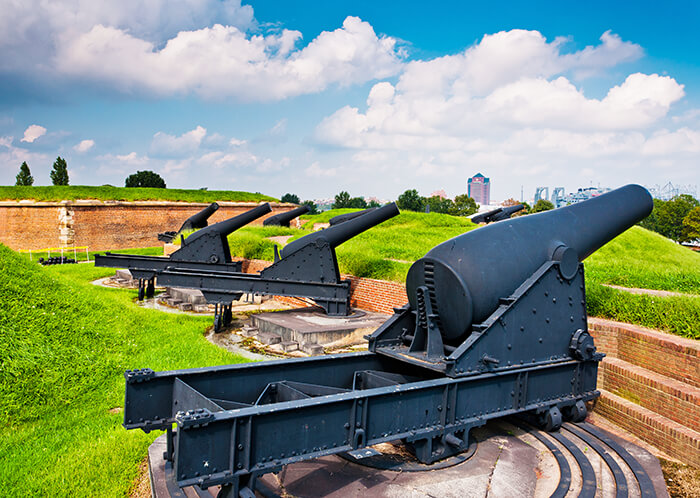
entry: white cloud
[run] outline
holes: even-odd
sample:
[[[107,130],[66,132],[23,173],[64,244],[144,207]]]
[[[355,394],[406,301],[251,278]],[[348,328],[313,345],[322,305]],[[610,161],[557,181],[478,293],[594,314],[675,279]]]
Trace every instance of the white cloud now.
[[[47,130],[43,127],[39,125],[33,124],[28,127],[25,131],[24,136],[21,140],[21,142],[33,143],[37,139],[46,134]]]
[[[197,126],[196,128],[179,136],[171,135],[164,132],[157,132],[153,137],[150,148],[151,155],[158,157],[179,157],[193,153],[199,149],[200,145],[207,134],[207,130],[201,126]]]
[[[124,29],[98,24],[88,31],[62,40],[58,47],[55,62],[56,69],[71,76],[106,83],[126,92],[147,91],[162,95],[179,95],[193,92],[209,98],[234,97],[245,100],[276,100],[298,95],[322,91],[333,83],[343,86],[393,75],[402,67],[394,38],[376,36],[371,25],[355,17],[347,17],[341,28],[320,34],[305,47],[299,50],[293,48],[295,41],[301,38],[301,33],[285,30],[277,34],[250,36],[236,27],[217,24],[211,27],[190,31],[181,31],[161,48],[153,42],[136,36]]]
[[[332,168],[322,167],[318,161],[312,163],[309,167],[305,168],[304,172],[307,176],[316,178],[321,177],[326,177],[331,178],[336,176],[338,170],[336,168]]]
[[[230,139],[229,143],[231,146],[238,147],[248,144],[246,140],[241,140],[234,137]]]
[[[641,181],[654,172],[642,169],[650,156],[692,154],[698,147],[698,132],[691,127],[674,131],[657,130],[666,122],[673,105],[684,97],[684,87],[671,77],[633,72],[599,99],[587,96],[577,79],[637,58],[642,54],[641,48],[608,32],[603,34],[600,45],[564,54],[564,38],[549,43],[537,32],[515,30],[484,36],[480,42],[459,54],[425,61],[411,61],[395,84],[380,81],[370,89],[364,110],[346,105],[321,121],[315,129],[314,138],[318,143],[337,147],[341,165],[347,149],[357,161],[351,166],[337,168],[337,174],[345,177],[360,164],[363,170],[388,178],[394,176],[409,184],[419,182],[428,189],[451,188],[453,193],[463,191],[465,179],[480,170],[513,186],[554,181],[567,185],[574,182],[586,187],[594,174],[602,179],[613,177]],[[318,165],[306,169],[308,173],[322,175],[324,171]],[[687,158],[678,163],[680,169],[690,167]]]
[[[124,0],[117,2],[106,0],[25,0],[4,2],[0,22],[0,49],[3,53],[0,63],[0,68],[26,70],[33,63],[35,69],[45,68],[55,55],[58,48],[71,39],[88,32],[96,25],[108,26],[128,32],[135,37],[145,39],[159,45],[184,30],[191,30],[220,23],[245,30],[254,25],[253,10],[251,6],[241,6],[240,0]]]
[[[83,140],[77,144],[73,147],[74,150],[80,153],[82,153],[86,152],[92,148],[95,144],[94,140],[88,139],[84,140]]]

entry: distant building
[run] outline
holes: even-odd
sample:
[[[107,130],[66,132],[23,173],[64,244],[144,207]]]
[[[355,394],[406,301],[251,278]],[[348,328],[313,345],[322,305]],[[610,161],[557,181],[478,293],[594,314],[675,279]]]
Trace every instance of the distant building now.
[[[430,194],[430,197],[434,197],[436,196],[441,198],[442,199],[448,198],[447,197],[447,195],[444,189],[440,189],[435,191]]]
[[[479,205],[486,205],[490,204],[490,179],[485,177],[481,173],[477,173],[475,176],[467,180],[467,192],[468,196],[474,199]]]

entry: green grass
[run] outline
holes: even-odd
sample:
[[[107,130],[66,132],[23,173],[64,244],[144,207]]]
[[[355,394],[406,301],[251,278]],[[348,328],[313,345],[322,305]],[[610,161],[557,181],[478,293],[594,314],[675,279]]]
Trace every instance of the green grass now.
[[[158,247],[138,248],[115,250],[109,251],[113,253],[162,256],[163,254],[163,246]],[[103,254],[107,251],[88,251],[88,255],[87,257],[84,250],[77,250],[75,254],[77,261],[85,261],[89,255],[90,261],[94,261],[95,254]],[[31,253],[27,252],[22,252],[21,254],[32,261],[37,262],[41,258],[47,259],[49,256],[49,252],[42,252],[32,251]],[[71,250],[66,250],[63,256],[73,259],[75,253]],[[54,251],[50,253],[51,257],[61,256],[60,251]]]
[[[446,240],[477,227],[467,219],[442,214],[405,212],[362,233],[339,246],[336,250],[340,272],[362,277],[398,281],[403,282],[411,263],[422,256],[434,246]],[[309,229],[279,229],[275,232],[267,232],[260,228],[245,228],[235,232],[228,238],[233,256],[250,257],[254,254],[260,255],[256,259],[272,260],[274,243],[265,238],[274,235],[293,235],[292,241],[310,233],[314,223],[327,222],[331,217],[357,210],[349,209],[339,209],[325,212],[318,215],[306,215],[301,218],[308,221],[303,225]]]
[[[700,254],[674,243],[660,235],[640,227],[635,226],[604,246],[589,257],[585,262],[588,282],[611,284],[629,287],[673,291],[700,294]]]
[[[158,200],[193,202],[233,201],[246,202],[277,201],[275,198],[258,193],[254,193],[239,191],[212,191],[185,189],[136,188],[130,188],[107,186],[33,186],[29,187],[7,186],[0,186],[0,200],[13,200],[32,199],[38,201],[53,201],[85,199],[135,201]]]
[[[149,444],[157,435],[125,430],[120,426],[123,414],[109,411],[123,406],[124,385],[123,374],[125,369],[146,367],[162,370],[234,363],[244,360],[209,343],[202,334],[211,323],[211,318],[174,315],[138,307],[134,302],[136,291],[108,289],[94,286],[88,281],[113,273],[112,269],[96,268],[89,264],[42,267],[0,245],[0,294],[4,303],[0,310],[0,487],[3,496],[124,496],[131,485]]]
[[[700,254],[693,252],[641,227],[635,226],[597,251],[585,261],[587,287],[590,296],[588,306],[589,314],[643,325],[685,336],[698,338],[697,316],[700,299],[691,297],[653,298],[646,296],[636,296],[602,287],[603,284],[700,294]],[[363,277],[403,282],[412,262],[421,257],[433,246],[476,227],[467,219],[432,213],[428,214],[406,212],[351,239],[337,248],[338,261],[341,272]],[[333,216],[354,210],[345,209],[304,216],[306,230],[282,229],[278,232],[266,232],[258,228],[246,228],[231,235],[229,239],[233,255],[272,261],[274,243],[264,238],[273,235],[293,234],[293,240],[308,234],[314,223],[326,222]]]
[[[700,298],[694,297],[661,297],[646,295],[635,295],[594,283],[586,285],[587,299],[587,310],[590,315],[630,323],[636,324],[690,338],[700,339]]]

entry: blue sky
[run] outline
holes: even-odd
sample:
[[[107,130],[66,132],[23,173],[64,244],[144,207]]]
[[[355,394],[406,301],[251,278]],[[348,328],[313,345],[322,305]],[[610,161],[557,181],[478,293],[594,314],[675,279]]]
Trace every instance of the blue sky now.
[[[72,184],[123,185],[126,175],[146,168],[160,173],[171,187],[251,190],[278,196],[289,191],[306,198],[329,198],[339,191],[391,200],[410,187],[425,195],[442,188],[451,196],[465,192],[466,178],[480,172],[492,179],[492,197],[499,199],[533,195],[536,186],[564,186],[568,191],[591,185],[616,186],[631,182],[646,184],[698,184],[700,149],[700,38],[696,30],[700,9],[696,2],[492,2],[487,4],[398,2],[262,2],[159,0],[22,2],[0,1],[0,129],[0,184],[12,184],[21,162],[27,160],[38,185],[49,184],[50,167],[57,154],[67,159]]]

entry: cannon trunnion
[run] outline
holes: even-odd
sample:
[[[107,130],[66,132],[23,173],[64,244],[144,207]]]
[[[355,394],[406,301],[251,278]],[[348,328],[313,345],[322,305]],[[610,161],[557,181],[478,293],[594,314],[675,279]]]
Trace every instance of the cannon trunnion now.
[[[627,186],[576,206],[513,220],[506,220],[473,231],[439,245],[412,266],[407,279],[408,305],[395,310],[395,314],[369,337],[369,352],[157,373],[148,369],[126,371],[125,428],[168,431],[168,453],[179,486],[222,486],[220,497],[252,496],[256,476],[280,470],[286,464],[337,453],[371,452],[370,445],[402,440],[421,462],[431,463],[467,450],[469,431],[491,419],[515,414],[528,417],[548,430],[558,430],[563,420],[580,421],[586,417],[585,402],[597,398],[596,381],[598,364],[602,357],[587,331],[584,273],[580,260],[651,212],[651,196],[640,186]],[[347,227],[323,240],[332,245],[349,235]]]

